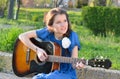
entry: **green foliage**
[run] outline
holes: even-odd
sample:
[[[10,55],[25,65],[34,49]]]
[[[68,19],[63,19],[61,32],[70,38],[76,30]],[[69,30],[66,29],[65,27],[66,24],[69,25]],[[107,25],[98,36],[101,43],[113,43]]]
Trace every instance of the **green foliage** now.
[[[40,27],[38,28],[42,27],[43,27],[43,19],[44,13],[45,13],[50,9],[28,9],[30,8],[26,9],[22,8],[20,9],[19,20],[18,20],[21,24],[21,21],[23,25],[27,25],[25,24],[30,25],[38,27],[36,28]]]
[[[113,6],[113,0],[106,0],[106,6],[110,6],[109,7]]]
[[[84,6],[87,6],[88,4],[88,0],[77,0],[76,3],[76,8],[80,8]]]
[[[99,56],[104,56],[102,57],[107,58],[111,60],[112,62],[112,68],[110,69],[119,69],[120,71],[120,64],[119,66],[120,62],[119,60],[120,58],[119,54],[120,55],[119,51],[120,53],[120,46],[119,48],[120,42],[120,37],[108,36],[109,37],[96,36],[92,34],[91,30],[88,29],[88,28],[81,26],[74,25],[73,27],[74,31],[76,31],[80,38],[81,44],[81,50],[79,52],[79,57],[81,58],[83,57],[87,59],[94,58],[98,56],[101,57]]]
[[[0,18],[3,18],[5,13],[6,7],[7,9],[8,0],[1,0],[0,3]]]
[[[71,24],[74,24],[79,26],[82,25],[82,21],[81,12],[77,12],[69,11],[68,13],[71,15],[69,17]]]
[[[34,21],[39,21],[39,16],[38,15],[34,15],[32,19]]]
[[[101,7],[97,7],[99,6],[95,7],[84,7],[82,11],[82,13],[84,25],[85,26],[92,30],[95,35],[99,35],[100,34],[105,36],[109,34],[111,34],[120,35],[120,21],[119,23],[120,18],[119,13],[120,15],[120,9],[118,8]]]
[[[7,6],[7,1],[9,0],[1,0],[0,3],[0,10],[4,10]]]
[[[14,46],[13,46],[15,42],[15,41],[19,34],[23,32],[24,31],[20,28],[16,27],[12,27],[10,28],[4,28],[0,29],[0,40],[3,40],[1,41],[0,42],[0,50],[5,51],[12,51]]]
[[[89,2],[89,6],[93,7],[98,5],[99,1],[100,0],[90,0]]]

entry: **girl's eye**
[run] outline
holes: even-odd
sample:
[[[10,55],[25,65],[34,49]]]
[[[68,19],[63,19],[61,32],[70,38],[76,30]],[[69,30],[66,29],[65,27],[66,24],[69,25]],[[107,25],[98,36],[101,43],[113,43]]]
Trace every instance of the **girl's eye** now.
[[[58,24],[63,23],[61,21],[57,21],[56,24]],[[67,22],[67,20],[62,21],[65,22]]]
[[[64,22],[67,22],[67,20],[64,20]]]
[[[57,24],[62,23],[59,21],[57,22],[55,23]]]

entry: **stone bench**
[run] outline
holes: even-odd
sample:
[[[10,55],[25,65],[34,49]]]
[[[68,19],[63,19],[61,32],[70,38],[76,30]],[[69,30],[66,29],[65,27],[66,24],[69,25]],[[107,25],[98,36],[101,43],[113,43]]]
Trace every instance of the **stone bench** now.
[[[120,71],[116,70],[113,70],[100,68],[86,67],[86,68],[79,70],[77,70],[78,79],[120,79]]]
[[[87,66],[83,69],[77,70],[77,73],[78,79],[120,79],[120,71],[116,70],[107,69],[99,68],[92,67],[88,66]],[[1,58],[4,62],[3,67],[4,65],[3,71],[6,73],[0,73],[0,79],[32,79],[30,78],[25,77],[23,78],[24,77],[19,77],[15,76],[12,70],[12,62],[11,64],[12,60],[12,55],[4,52],[0,52],[0,60]],[[5,77],[9,76],[9,78],[5,78]],[[3,78],[1,78],[1,74],[2,76]]]

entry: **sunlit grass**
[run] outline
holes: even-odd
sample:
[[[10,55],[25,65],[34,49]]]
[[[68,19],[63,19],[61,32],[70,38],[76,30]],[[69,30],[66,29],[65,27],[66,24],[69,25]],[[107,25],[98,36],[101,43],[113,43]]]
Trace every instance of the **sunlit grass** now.
[[[37,8],[39,9],[29,8],[19,8],[22,10],[32,12],[46,12],[50,10],[48,7],[48,9],[42,8],[44,9],[41,9]]]
[[[90,30],[83,26],[78,26],[74,24],[73,23],[73,27],[72,27],[74,31],[76,31],[78,33],[81,44],[81,50],[79,52],[79,56],[80,58],[83,57],[87,59],[96,58],[94,57],[100,56],[98,57],[103,56],[105,58],[107,58],[111,60],[112,62],[112,69],[119,69],[120,71],[120,64],[119,66],[120,62],[119,60],[120,58],[120,52],[119,54],[120,50],[120,45],[119,47],[120,43],[120,37],[110,36],[104,37],[100,35],[98,36],[93,35],[93,34]]]

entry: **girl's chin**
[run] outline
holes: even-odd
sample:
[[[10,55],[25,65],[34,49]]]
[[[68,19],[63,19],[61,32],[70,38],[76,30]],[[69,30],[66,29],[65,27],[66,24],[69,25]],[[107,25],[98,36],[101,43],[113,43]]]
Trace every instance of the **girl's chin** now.
[[[66,32],[67,31],[62,31],[60,32],[59,33],[59,34],[63,34],[63,36]]]
[[[66,33],[59,33],[60,35],[64,35]]]
[[[62,32],[63,36],[66,32]]]
[[[61,31],[61,33],[65,34],[67,31]]]

